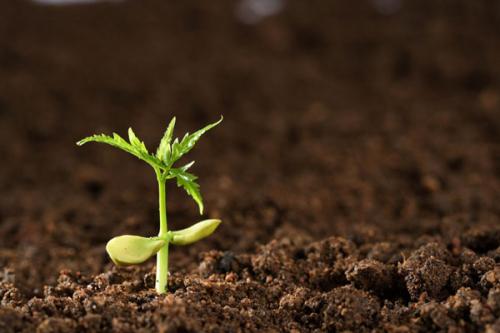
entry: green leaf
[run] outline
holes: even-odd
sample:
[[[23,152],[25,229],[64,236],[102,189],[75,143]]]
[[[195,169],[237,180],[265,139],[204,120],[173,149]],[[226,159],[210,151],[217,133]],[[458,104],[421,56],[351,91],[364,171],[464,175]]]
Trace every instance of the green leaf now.
[[[170,157],[170,153],[171,149],[170,144],[172,138],[175,125],[176,121],[176,117],[173,117],[170,122],[166,130],[158,148],[156,153],[156,157],[161,160],[165,163],[167,164]]]
[[[194,165],[195,161],[191,161],[191,162],[179,168],[180,170],[184,172],[186,171]]]
[[[177,231],[172,231],[172,236],[171,243],[177,245],[187,245],[195,242],[210,235],[214,232],[221,222],[221,220],[215,219],[209,219],[197,223],[188,228]]]
[[[94,142],[105,143],[114,147],[118,148],[131,154],[144,161],[156,169],[167,169],[163,162],[156,157],[149,154],[147,149],[144,143],[139,140],[131,128],[129,128],[129,139],[130,143],[114,132],[112,137],[104,134],[96,135],[91,136],[83,139],[77,142],[77,145],[81,146],[89,142]]]
[[[128,131],[129,140],[130,144],[138,150],[144,153],[149,154],[146,147],[144,143],[139,140],[135,134],[132,128],[129,128]]]
[[[180,168],[171,168],[169,171],[169,178],[176,178],[178,187],[183,187],[186,192],[192,197],[197,204],[199,208],[200,215],[203,214],[204,207],[198,184],[196,182],[197,177],[190,173],[186,172],[187,168],[188,168],[195,162],[192,162]]]
[[[223,118],[222,116],[218,121],[208,125],[192,134],[187,133],[180,142],[177,137],[174,141],[171,146],[171,154],[170,159],[168,164],[171,165],[185,154],[189,152],[195,145],[202,135],[208,131],[222,122]]]
[[[139,264],[145,261],[155,254],[165,245],[166,241],[157,237],[149,238],[131,235],[124,235],[111,239],[106,246],[106,251],[115,264],[121,266]]]

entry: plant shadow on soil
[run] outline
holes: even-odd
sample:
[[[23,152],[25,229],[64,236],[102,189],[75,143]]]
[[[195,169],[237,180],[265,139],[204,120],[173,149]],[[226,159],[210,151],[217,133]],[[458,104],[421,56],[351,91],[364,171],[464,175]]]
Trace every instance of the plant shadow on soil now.
[[[499,7],[495,1],[405,1],[393,14],[377,12],[377,2],[286,2],[282,12],[250,26],[238,21],[232,1],[198,3],[148,0],[78,6],[42,7],[22,0],[0,2],[0,174],[0,332],[326,332],[349,331],[428,332],[500,332],[500,172]],[[115,268],[103,249],[108,239],[121,234],[155,235],[158,223],[155,180],[148,167],[106,147],[76,148],[75,141],[94,132],[124,132],[130,124],[151,148],[174,113],[179,118],[179,133],[215,120],[223,113],[226,121],[202,140],[193,153],[208,216],[224,220],[218,232],[196,245],[171,250],[170,294],[157,296],[154,290],[154,262],[131,268]],[[169,225],[177,230],[199,220],[195,207],[179,188],[168,188]]]

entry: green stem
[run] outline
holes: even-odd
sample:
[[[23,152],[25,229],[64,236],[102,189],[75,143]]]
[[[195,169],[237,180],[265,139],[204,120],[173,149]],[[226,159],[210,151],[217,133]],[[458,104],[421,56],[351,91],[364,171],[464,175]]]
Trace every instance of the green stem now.
[[[168,277],[168,256],[169,242],[167,241],[165,245],[161,248],[157,254],[156,281],[155,287],[157,292],[161,294],[165,293],[167,289]],[[166,200],[165,179],[162,178],[161,172],[157,171],[157,176],[159,192],[159,204],[160,224],[159,237],[163,238],[167,237],[168,230],[167,223]]]

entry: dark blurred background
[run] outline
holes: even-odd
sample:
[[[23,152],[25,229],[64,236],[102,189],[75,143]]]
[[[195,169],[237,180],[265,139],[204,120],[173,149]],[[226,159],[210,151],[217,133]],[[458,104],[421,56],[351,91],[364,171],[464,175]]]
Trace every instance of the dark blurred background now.
[[[177,135],[194,130],[224,115],[224,123],[204,137],[192,154],[206,204],[207,216],[222,217],[226,223],[212,239],[175,251],[174,270],[185,266],[203,250],[253,251],[255,246],[286,235],[301,233],[315,239],[337,234],[356,239],[388,240],[397,236],[400,242],[456,232],[469,225],[489,226],[498,223],[500,191],[500,1],[442,0],[289,1],[283,0],[195,1],[136,0],[48,6],[25,0],[0,1],[0,264],[16,272],[19,281],[30,289],[55,280],[59,269],[68,268],[96,274],[109,264],[103,248],[108,239],[122,233],[149,235],[157,233],[157,205],[155,177],[149,167],[127,155],[104,146],[75,147],[77,139],[98,132],[124,132],[131,125],[153,151],[171,116],[178,116]],[[173,185],[168,191],[170,226],[178,229],[199,219],[194,203]]]

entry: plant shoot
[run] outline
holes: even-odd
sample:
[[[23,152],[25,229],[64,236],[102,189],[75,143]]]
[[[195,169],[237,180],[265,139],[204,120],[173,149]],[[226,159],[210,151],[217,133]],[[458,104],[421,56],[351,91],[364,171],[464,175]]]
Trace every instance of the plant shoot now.
[[[113,238],[107,244],[106,249],[113,262],[117,265],[133,265],[142,263],[156,254],[157,258],[155,289],[160,294],[165,293],[167,289],[168,275],[168,257],[169,245],[188,245],[208,236],[214,232],[221,222],[217,219],[210,219],[199,222],[188,228],[176,231],[169,231],[167,221],[166,190],[166,181],[175,179],[178,186],[183,188],[187,193],[197,203],[201,215],[204,209],[202,198],[196,176],[188,172],[194,161],[179,167],[175,167],[176,162],[193,148],[202,135],[220,123],[223,118],[191,134],[185,134],[181,140],[177,138],[172,140],[176,120],[175,116],[170,122],[162,138],[155,154],[149,153],[145,145],[135,134],[131,127],[128,131],[128,142],[116,133],[111,136],[102,134],[90,136],[79,141],[77,145],[81,146],[89,142],[96,142],[105,143],[125,151],[144,161],[154,169],[158,184],[159,206],[159,233],[157,237],[144,237],[132,235],[124,235]]]

